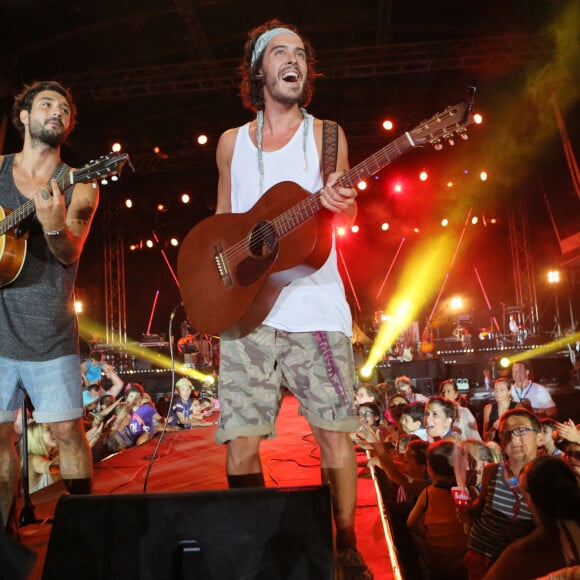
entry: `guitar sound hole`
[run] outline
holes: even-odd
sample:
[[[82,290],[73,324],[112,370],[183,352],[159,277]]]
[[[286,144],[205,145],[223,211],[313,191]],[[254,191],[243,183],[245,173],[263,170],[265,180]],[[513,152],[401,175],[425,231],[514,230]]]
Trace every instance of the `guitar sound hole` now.
[[[263,257],[269,255],[276,249],[278,244],[275,229],[268,221],[260,221],[255,227],[250,234],[249,245],[249,249],[251,254],[256,257]]]

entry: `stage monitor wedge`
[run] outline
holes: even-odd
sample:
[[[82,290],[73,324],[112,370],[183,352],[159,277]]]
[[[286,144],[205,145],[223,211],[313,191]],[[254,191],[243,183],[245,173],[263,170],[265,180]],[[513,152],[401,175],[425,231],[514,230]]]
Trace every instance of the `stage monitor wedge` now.
[[[328,485],[296,488],[262,488],[162,494],[63,496],[57,505],[43,573],[43,580],[78,578],[85,580],[230,580],[247,579],[274,580],[278,579],[299,580],[310,579],[333,580],[333,545],[330,494]]]

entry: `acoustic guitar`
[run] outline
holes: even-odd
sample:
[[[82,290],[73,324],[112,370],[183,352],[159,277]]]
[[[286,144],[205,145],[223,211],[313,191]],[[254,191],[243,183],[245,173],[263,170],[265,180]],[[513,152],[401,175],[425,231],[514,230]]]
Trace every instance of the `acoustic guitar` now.
[[[177,272],[183,306],[190,322],[196,330],[206,334],[239,337],[245,335],[262,322],[269,312],[283,287],[297,278],[309,275],[321,267],[328,257],[332,242],[332,222],[328,211],[321,212],[320,192],[312,194],[293,182],[285,181],[270,188],[247,213],[215,214],[200,222],[185,237],[178,255]],[[335,186],[354,187],[360,181],[378,172],[409,150],[427,144],[437,147],[457,134],[466,138],[466,127],[474,122],[470,98],[467,103],[459,103],[423,122],[340,176]]]
[[[35,212],[34,201],[31,199],[12,211],[0,206],[0,287],[6,286],[16,280],[22,269],[26,255],[27,243],[27,232],[18,232],[18,226],[24,220]],[[130,162],[128,154],[120,154],[116,155],[111,153],[87,164],[81,168],[69,171],[56,180],[61,191],[77,183],[85,183],[118,174],[126,162]]]

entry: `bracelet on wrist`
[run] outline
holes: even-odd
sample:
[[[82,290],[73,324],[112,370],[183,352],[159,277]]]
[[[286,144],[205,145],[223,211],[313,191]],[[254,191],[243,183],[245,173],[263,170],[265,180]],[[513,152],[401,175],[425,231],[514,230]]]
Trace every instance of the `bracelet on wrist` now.
[[[59,236],[63,233],[66,228],[66,224],[57,230],[47,231],[43,229],[43,232],[46,236],[51,237],[55,237]]]

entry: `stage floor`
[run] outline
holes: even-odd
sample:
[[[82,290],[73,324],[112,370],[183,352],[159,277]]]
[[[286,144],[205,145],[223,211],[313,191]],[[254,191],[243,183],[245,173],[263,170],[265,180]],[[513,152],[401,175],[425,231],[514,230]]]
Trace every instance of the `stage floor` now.
[[[158,437],[142,447],[128,449],[94,465],[94,494],[123,494],[217,490],[227,490],[225,471],[225,447],[217,445],[213,440],[214,426],[166,434],[159,448],[157,456],[150,470],[146,487],[145,482]],[[268,487],[300,487],[320,484],[320,463],[319,452],[308,424],[297,412],[298,404],[294,396],[286,395],[277,424],[277,438],[262,443],[262,463]],[[377,580],[391,580],[394,575],[374,484],[369,471],[365,466],[366,456],[359,451],[358,488],[356,515],[356,526],[359,548]],[[23,544],[37,553],[37,560],[29,580],[41,579],[52,524],[48,522],[29,524],[20,529]],[[64,492],[64,485],[59,482],[32,495],[36,520],[50,520],[53,516],[58,499]]]

